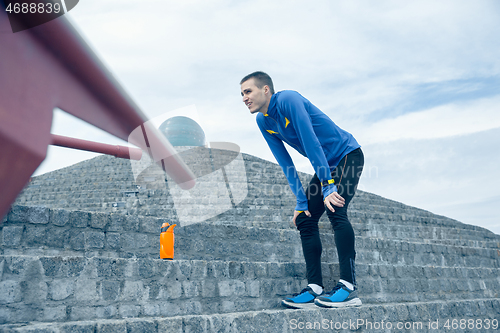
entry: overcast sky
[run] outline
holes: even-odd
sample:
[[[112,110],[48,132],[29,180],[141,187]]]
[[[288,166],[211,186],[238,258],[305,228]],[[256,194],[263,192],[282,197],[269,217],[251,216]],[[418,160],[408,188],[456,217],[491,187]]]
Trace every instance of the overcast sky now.
[[[243,152],[275,161],[250,114],[241,100],[239,82],[244,75],[257,70],[265,71],[273,78],[276,90],[292,89],[298,91],[332,118],[334,122],[354,135],[364,150],[366,163],[360,189],[500,233],[500,214],[497,208],[500,201],[499,153],[500,127],[500,1],[367,1],[255,1],[82,0],[67,16],[107,67],[148,117],[152,118],[194,104],[208,141],[229,141],[238,144]],[[76,120],[60,111],[56,111],[52,133],[116,144],[124,143]],[[50,148],[46,160],[35,174],[41,174],[96,155],[62,148]],[[313,173],[308,159],[292,154],[298,170]]]

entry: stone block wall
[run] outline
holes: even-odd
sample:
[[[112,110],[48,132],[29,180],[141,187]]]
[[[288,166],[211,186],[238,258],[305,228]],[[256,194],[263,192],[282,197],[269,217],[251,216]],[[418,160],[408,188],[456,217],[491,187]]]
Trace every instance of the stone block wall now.
[[[298,231],[290,224],[290,214],[294,206],[294,198],[278,165],[243,154],[247,182],[248,194],[242,202],[201,223],[180,225],[175,228],[176,242],[175,261],[158,260],[160,227],[164,222],[179,223],[179,218],[168,180],[154,167],[143,175],[138,184],[128,161],[103,156],[33,179],[0,224],[0,332],[302,332],[293,328],[293,323],[326,320],[342,324],[347,320],[419,322],[462,320],[499,320],[500,264],[500,236],[480,227],[465,224],[359,190],[350,206],[349,216],[355,230],[357,258],[356,271],[359,293],[364,305],[359,308],[333,311],[316,308],[296,311],[280,309],[280,300],[302,289],[307,284]],[[331,289],[338,279],[337,255],[334,238],[328,221],[324,218],[319,222],[323,246],[322,265],[325,287]],[[214,189],[221,184],[205,183],[206,188],[215,187],[191,214],[199,214],[201,209],[210,208],[226,187]],[[185,157],[200,172],[214,168],[213,159],[210,163]],[[221,180],[241,177],[241,167],[227,167]],[[337,331],[380,331],[361,326]],[[423,327],[412,331],[433,332],[437,330]],[[228,155],[220,159],[223,165],[233,157]],[[304,185],[312,176],[301,174]],[[483,331],[475,326],[470,332]]]

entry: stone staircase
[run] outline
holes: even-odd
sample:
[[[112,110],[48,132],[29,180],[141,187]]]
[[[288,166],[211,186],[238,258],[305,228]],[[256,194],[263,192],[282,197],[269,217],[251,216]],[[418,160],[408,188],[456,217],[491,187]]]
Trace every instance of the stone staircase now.
[[[281,308],[279,302],[283,297],[299,291],[307,284],[298,231],[290,225],[290,214],[294,206],[294,198],[278,165],[242,153],[246,175],[229,163],[234,157],[227,155],[223,180],[234,180],[226,186],[231,194],[232,208],[199,224],[178,215],[180,205],[173,185],[155,168],[136,181],[129,161],[103,156],[33,178],[2,221],[0,233],[0,332],[320,332],[324,331],[393,332],[491,332],[499,329],[500,313],[500,236],[480,227],[465,224],[359,190],[350,206],[349,215],[356,234],[357,279],[362,306],[358,308],[293,310]],[[320,220],[323,247],[322,262],[326,289],[333,288],[338,278],[337,257],[333,235],[327,218]],[[200,176],[201,187],[215,189],[198,202],[187,199],[194,220],[224,200],[224,186]],[[163,222],[177,223],[175,261],[159,260],[159,229]],[[216,171],[222,165],[213,158],[225,153],[211,151],[207,158],[183,157],[195,172]],[[244,185],[249,193],[239,202],[235,189],[241,190]],[[312,176],[300,174],[304,184]]]

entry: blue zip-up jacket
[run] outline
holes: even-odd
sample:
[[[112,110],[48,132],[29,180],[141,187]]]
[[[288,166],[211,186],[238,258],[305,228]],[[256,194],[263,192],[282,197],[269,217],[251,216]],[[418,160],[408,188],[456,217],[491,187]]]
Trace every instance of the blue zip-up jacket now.
[[[286,176],[291,189],[297,199],[296,211],[303,211],[308,210],[307,199],[293,162],[283,143],[285,142],[309,159],[319,179],[322,183],[331,179],[331,172],[338,164],[343,157],[360,146],[351,134],[338,127],[329,117],[296,91],[284,90],[272,95],[266,116],[260,112],[256,119],[259,127],[272,152]],[[333,184],[323,187],[323,193],[325,197],[338,189]]]

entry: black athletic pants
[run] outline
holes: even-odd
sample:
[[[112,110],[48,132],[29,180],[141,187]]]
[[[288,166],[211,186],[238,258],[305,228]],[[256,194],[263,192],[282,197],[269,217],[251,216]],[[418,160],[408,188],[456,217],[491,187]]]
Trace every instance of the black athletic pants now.
[[[319,233],[318,222],[325,210],[332,225],[339,260],[340,272],[340,279],[350,282],[356,286],[355,273],[355,239],[354,232],[347,216],[347,209],[350,202],[354,195],[363,169],[364,161],[364,156],[360,147],[344,157],[333,171],[332,176],[338,189],[338,193],[345,199],[345,205],[342,207],[333,206],[335,211],[334,213],[324,206],[322,191],[322,187],[317,175],[314,175],[306,190],[306,195],[308,199],[308,207],[311,217],[307,217],[306,213],[301,213],[296,219],[296,226],[300,233],[303,251],[306,263],[307,275],[308,283],[323,286],[321,266],[321,259],[322,247]]]

